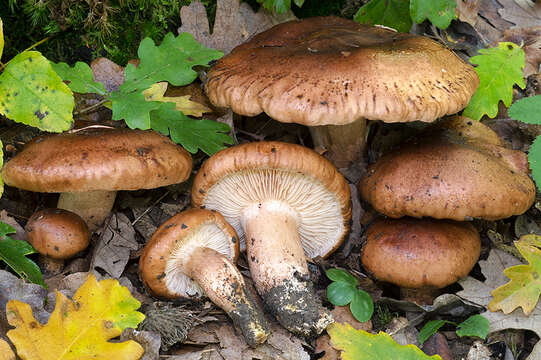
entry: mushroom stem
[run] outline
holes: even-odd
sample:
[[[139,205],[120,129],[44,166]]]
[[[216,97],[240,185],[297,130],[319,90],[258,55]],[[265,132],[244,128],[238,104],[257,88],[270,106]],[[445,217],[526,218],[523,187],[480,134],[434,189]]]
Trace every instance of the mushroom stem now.
[[[333,320],[330,314],[322,305],[314,291],[297,227],[296,213],[283,203],[274,201],[251,205],[244,210],[242,220],[246,236],[247,255],[250,269],[256,288],[262,296],[267,308],[285,328],[294,333],[307,337],[321,333]]]
[[[186,274],[199,284],[211,301],[224,310],[238,327],[240,328],[248,344],[253,347],[264,342],[270,334],[266,320],[258,308],[256,301],[251,296],[247,290],[243,277],[236,267],[225,256],[210,248],[204,247],[197,247],[192,253],[190,259],[185,266]]]
[[[71,211],[80,216],[86,223],[90,231],[93,231],[99,228],[103,223],[105,219],[110,213],[114,203],[116,195],[116,191],[105,191],[97,190],[99,191],[77,192],[69,192],[61,193],[58,202],[57,207],[63,209]]]
[[[326,150],[326,156],[336,167],[341,168],[347,167],[356,162],[361,160],[365,148],[366,140],[366,119],[362,118],[349,124],[341,125],[331,125],[313,126],[309,128],[316,151],[321,150]]]

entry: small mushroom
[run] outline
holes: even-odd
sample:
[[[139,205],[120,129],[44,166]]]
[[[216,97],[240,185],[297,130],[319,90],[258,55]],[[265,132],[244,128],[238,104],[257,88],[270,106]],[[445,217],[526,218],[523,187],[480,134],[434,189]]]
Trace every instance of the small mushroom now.
[[[87,248],[90,238],[90,233],[86,224],[82,218],[74,213],[63,209],[47,208],[36,212],[30,217],[25,227],[25,238],[34,248],[40,255],[40,261],[49,273],[59,273],[63,267],[65,259],[68,259]]]
[[[325,257],[332,253],[341,243],[349,229],[351,208],[349,188],[344,178],[330,162],[312,150],[299,145],[277,142],[257,142],[239,145],[220,151],[208,159],[195,177],[192,189],[192,204],[196,206],[219,211],[235,229],[245,244],[250,269],[254,282],[268,309],[286,329],[302,336],[310,336],[321,333],[333,319],[314,292],[305,258]]]
[[[362,250],[362,264],[375,278],[381,281],[392,283],[406,289],[419,289],[416,293],[416,298],[422,298],[418,294],[430,293],[432,289],[438,289],[450,285],[468,274],[478,260],[480,253],[481,244],[478,232],[472,224],[467,222],[458,222],[450,220],[416,219],[407,217],[399,219],[378,219],[367,228],[366,235],[366,242]]]
[[[298,123],[309,126],[316,146],[328,149],[335,165],[342,167],[359,160],[365,145],[366,119],[390,122],[433,121],[446,114],[454,114],[465,107],[478,86],[479,80],[474,68],[441,44],[428,38],[407,33],[400,33],[384,27],[361,24],[351,20],[335,17],[315,17],[281,23],[253,37],[219,60],[208,72],[204,89],[215,106],[230,107],[238,114],[252,116],[264,112],[277,121]]]
[[[223,309],[241,330],[248,344],[254,346],[263,343],[269,335],[269,329],[262,311],[247,290],[243,277],[235,265],[239,251],[239,241],[235,231],[218,212],[200,209],[190,209],[174,216],[161,225],[146,245],[140,258],[139,269],[142,281],[153,295],[167,298],[208,296],[216,305]]]
[[[38,137],[26,145],[24,149],[4,165],[2,172],[3,179],[7,185],[34,192],[61,192],[57,207],[75,212],[83,218],[91,230],[98,228],[111,210],[118,190],[127,190],[150,189],[184,181],[189,177],[192,166],[192,160],[189,153],[166,137],[153,131],[146,131],[123,129],[98,128]]]

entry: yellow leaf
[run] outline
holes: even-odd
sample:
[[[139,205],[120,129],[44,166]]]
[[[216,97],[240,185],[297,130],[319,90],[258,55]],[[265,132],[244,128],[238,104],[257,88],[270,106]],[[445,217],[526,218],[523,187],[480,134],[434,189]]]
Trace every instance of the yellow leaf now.
[[[3,27],[2,19],[0,17],[0,59],[1,61],[4,46],[4,42]]]
[[[32,315],[32,310],[28,304],[15,300],[8,301],[6,308],[8,322],[17,329],[8,331],[7,335],[17,349],[17,353],[22,359],[37,360],[75,359],[82,360],[86,359],[123,360],[139,359],[144,351],[140,344],[132,340],[120,343],[114,343],[106,341],[120,335],[123,329],[130,327],[135,328],[144,318],[143,314],[135,311],[141,304],[132,297],[128,289],[120,285],[117,280],[109,279],[97,282],[94,276],[90,275],[82,286],[77,290],[72,301],[59,292],[56,293],[56,306],[46,325],[41,325]]]
[[[1,339],[0,340],[0,360],[15,360],[15,355],[7,342]]]
[[[149,101],[170,102],[175,103],[175,109],[182,112],[186,115],[201,117],[204,113],[213,111],[202,104],[195,102],[190,100],[190,95],[181,96],[175,97],[165,97],[164,95],[167,89],[168,83],[166,82],[159,82],[152,85],[147,89],[143,93],[146,100]]]
[[[504,274],[511,280],[490,293],[494,297],[488,305],[489,310],[493,312],[500,310],[507,314],[513,311],[518,307],[522,307],[524,314],[529,315],[535,307],[541,294],[541,236],[532,234],[522,236],[519,240],[514,243],[521,254],[529,263],[528,265],[518,265],[510,267],[504,270]]]

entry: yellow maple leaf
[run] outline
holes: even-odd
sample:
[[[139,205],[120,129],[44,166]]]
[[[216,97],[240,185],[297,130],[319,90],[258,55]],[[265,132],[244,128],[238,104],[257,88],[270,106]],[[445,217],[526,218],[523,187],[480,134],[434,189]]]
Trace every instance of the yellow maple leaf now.
[[[28,304],[15,300],[8,301],[6,308],[8,323],[17,328],[7,332],[7,335],[16,347],[17,353],[22,359],[42,360],[75,359],[82,360],[86,359],[123,360],[139,359],[145,350],[136,342],[131,340],[120,343],[113,343],[107,341],[120,335],[123,329],[130,327],[134,328],[145,318],[142,313],[135,311],[140,305],[139,301],[132,297],[128,289],[120,285],[117,280],[109,279],[98,282],[94,276],[90,275],[82,286],[77,290],[72,301],[58,291],[56,293],[56,306],[46,325],[41,325],[32,315],[32,310]]]
[[[511,280],[490,293],[494,297],[488,305],[489,310],[493,312],[500,310],[507,314],[513,311],[518,307],[522,307],[524,314],[529,315],[535,307],[541,294],[541,236],[532,234],[522,236],[519,240],[514,242],[515,245],[524,258],[530,263],[527,265],[518,265],[510,267],[504,270],[504,274]]]
[[[204,113],[213,111],[204,105],[190,100],[190,95],[181,96],[175,97],[165,97],[164,95],[166,91],[168,86],[168,82],[159,82],[152,85],[147,89],[142,92],[146,100],[148,101],[171,102],[175,104],[175,109],[182,112],[186,115],[201,117]]]
[[[8,343],[4,340],[0,339],[0,360],[15,360],[15,355],[11,349]]]

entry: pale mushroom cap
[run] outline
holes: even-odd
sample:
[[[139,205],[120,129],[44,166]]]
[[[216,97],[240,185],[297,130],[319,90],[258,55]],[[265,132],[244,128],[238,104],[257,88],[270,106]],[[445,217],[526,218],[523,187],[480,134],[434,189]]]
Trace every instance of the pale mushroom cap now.
[[[409,288],[434,287],[439,288],[452,284],[469,273],[479,258],[481,244],[478,232],[470,223],[444,220],[402,218],[404,219],[378,219],[366,231],[366,242],[362,251],[362,265],[379,280],[392,283],[402,287]]]
[[[146,245],[140,258],[139,267],[140,275],[144,284],[154,295],[168,298],[201,296],[205,294],[200,286],[185,274],[185,267],[193,250],[199,247],[206,247],[216,251],[235,263],[239,252],[239,241],[235,231],[218,212],[200,209],[189,209],[174,216],[161,225]]]
[[[489,128],[479,123],[469,121],[465,118],[455,118],[419,136],[417,140],[407,144],[383,156],[368,168],[367,175],[361,180],[360,189],[362,198],[367,201],[379,212],[394,218],[405,216],[421,217],[425,216],[441,219],[465,220],[475,218],[494,220],[524,213],[532,204],[535,199],[535,185],[528,175],[528,164],[526,154],[498,145]],[[464,129],[462,125],[468,126],[468,122],[475,130]]]
[[[208,159],[195,177],[192,189],[192,201],[195,206],[219,211],[235,229],[242,241],[244,237],[244,231],[242,223],[243,212],[263,202],[277,208],[284,206],[288,208],[295,216],[302,245],[307,256],[311,258],[318,256],[325,257],[334,251],[340,244],[348,231],[351,214],[350,191],[347,183],[344,178],[330,162],[312,150],[299,145],[277,142],[256,142],[236,146],[220,151]]]
[[[101,128],[47,136],[41,136],[26,145],[24,149],[3,166],[2,177],[7,185],[35,192],[83,192],[97,190],[105,190],[109,191],[147,189],[183,182],[189,177],[192,166],[192,160],[189,153],[166,137],[156,132],[124,129],[105,129]]]
[[[315,17],[280,24],[255,36],[218,61],[208,72],[205,89],[212,103],[222,107],[231,107],[235,113],[251,116],[264,112],[274,119],[283,122],[293,122],[310,126],[347,124],[363,117],[370,120],[382,120],[386,122],[432,121],[446,114],[454,114],[465,107],[478,86],[479,80],[472,66],[466,63],[444,46],[428,38],[394,31],[384,28],[360,24],[351,20],[335,17]]]
[[[90,240],[90,232],[85,222],[76,214],[66,210],[53,208],[49,208],[35,212],[29,219],[25,227],[25,239],[42,255],[55,259],[69,259],[79,252],[87,248]]]

